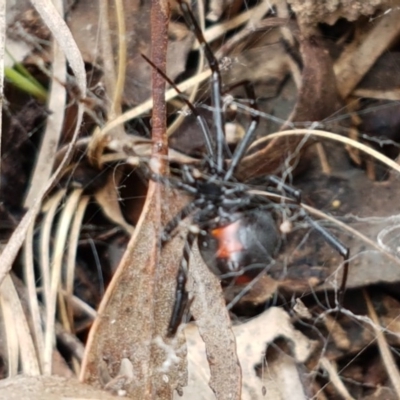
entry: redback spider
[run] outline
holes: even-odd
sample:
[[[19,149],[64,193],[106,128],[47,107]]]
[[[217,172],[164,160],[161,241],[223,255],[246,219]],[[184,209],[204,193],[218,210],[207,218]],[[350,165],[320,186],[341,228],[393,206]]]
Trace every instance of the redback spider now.
[[[232,155],[226,142],[221,90],[221,80],[218,62],[206,41],[199,26],[188,5],[182,0],[178,0],[183,16],[203,48],[212,73],[211,78],[211,91],[214,131],[210,130],[204,119],[167,76],[145,57],[148,62],[174,87],[195,116],[203,135],[206,154],[200,166],[182,165],[179,178],[165,178],[154,173],[150,174],[152,179],[161,182],[167,182],[192,197],[192,201],[175,215],[166,225],[162,234],[161,243],[167,242],[180,223],[187,218],[191,219],[186,238],[177,278],[176,296],[167,334],[171,336],[176,333],[188,303],[188,294],[185,289],[190,255],[193,243],[197,238],[200,251],[204,260],[211,271],[225,283],[246,284],[261,273],[265,272],[279,249],[281,239],[273,213],[276,204],[264,196],[252,193],[248,184],[238,181],[235,177],[235,170],[246,151],[253,140],[259,122],[255,112],[245,134]],[[301,218],[305,220],[317,231],[321,234],[325,241],[344,258],[344,266],[340,293],[345,289],[348,269],[349,250],[339,240],[310,217],[302,208]],[[292,206],[300,207],[300,192],[281,181],[277,176],[267,176],[269,183],[290,198]],[[251,86],[247,84],[245,88],[252,108],[256,109],[255,96]]]

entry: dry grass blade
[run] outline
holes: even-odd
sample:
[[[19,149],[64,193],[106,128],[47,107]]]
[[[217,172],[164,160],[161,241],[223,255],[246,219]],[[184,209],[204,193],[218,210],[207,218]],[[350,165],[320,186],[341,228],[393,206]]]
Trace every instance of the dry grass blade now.
[[[72,155],[72,151],[76,142],[81,125],[83,116],[83,106],[79,102],[78,106],[75,130],[71,141],[68,146],[63,159],[56,170],[41,190],[30,208],[23,217],[18,225],[13,232],[8,242],[0,256],[0,283],[2,282],[10,270],[15,259],[25,239],[29,226],[39,212],[43,197],[53,185],[60,175],[62,171]]]
[[[206,41],[209,42],[218,38],[221,36],[226,35],[227,31],[237,28],[239,25],[246,24],[244,28],[240,30],[230,38],[225,40],[221,48],[217,51],[216,56],[218,60],[221,57],[234,51],[235,47],[248,36],[252,34],[256,29],[261,28],[261,25],[266,22],[272,22],[272,26],[276,26],[288,21],[287,19],[281,19],[277,18],[269,19],[263,19],[266,14],[270,11],[272,6],[269,0],[262,0],[259,5],[238,15],[234,18],[228,20],[218,25],[213,26],[204,32]],[[279,11],[278,14],[280,16]]]
[[[34,220],[28,230],[26,239],[24,245],[24,281],[28,291],[30,316],[31,324],[36,348],[41,369],[43,369],[44,340],[41,316],[37,292],[35,275],[34,262]]]
[[[36,198],[32,201],[31,206],[14,231],[0,256],[0,284],[4,280],[12,265],[22,245],[30,225],[38,213],[40,209],[42,199],[57,178],[71,154],[73,145],[76,140],[81,123],[83,114],[83,107],[79,103],[77,115],[77,123],[73,137],[63,160],[53,175],[49,178],[44,186],[37,194]],[[86,93],[86,79],[83,60],[79,51],[65,23],[55,9],[53,5],[50,1],[38,1],[33,1],[33,2],[38,11],[49,24],[70,62],[71,66],[75,73],[77,79],[77,83],[84,97]],[[1,2],[0,9],[0,28],[2,33],[4,32],[5,22],[5,2]],[[4,52],[5,34],[0,34],[0,44],[1,48],[0,53],[0,58],[3,62],[4,57],[2,57]],[[3,77],[3,68],[0,68],[1,72],[1,77]],[[2,88],[3,85],[3,79],[0,79]]]
[[[42,376],[38,377],[18,376],[0,381],[0,393],[3,395],[1,399],[14,400],[28,399],[31,400],[115,400],[116,397],[105,392],[80,383],[75,379],[68,378],[53,375],[51,376]]]
[[[40,369],[35,349],[26,318],[19,298],[10,275],[7,275],[4,280],[1,286],[0,293],[2,303],[2,307],[9,307],[11,311],[14,321],[16,321],[14,334],[18,339],[18,344],[22,370],[24,374],[34,376],[40,375]]]
[[[82,193],[82,189],[77,189],[71,193],[66,201],[65,206],[60,217],[55,238],[54,252],[52,260],[51,269],[50,290],[49,301],[46,305],[46,323],[45,338],[44,361],[44,365],[43,374],[51,374],[52,366],[52,355],[54,343],[54,329],[56,309],[57,295],[59,290],[62,266],[65,248],[71,221],[76,209]]]
[[[251,9],[243,12],[233,18],[227,20],[219,24],[214,25],[206,30],[203,29],[205,39],[207,43],[211,43],[217,39],[221,37],[226,35],[228,31],[238,28],[241,25],[248,23],[248,29],[254,28],[255,23],[260,19],[256,17],[256,21],[252,20],[254,16],[262,16],[271,8],[265,3],[269,3],[266,1],[262,1],[261,4]],[[200,45],[196,42],[193,47],[194,50],[200,49]]]
[[[66,193],[66,189],[62,189],[48,199],[43,208],[43,212],[45,213],[41,229],[40,242],[40,260],[39,265],[42,282],[43,300],[44,305],[47,306],[50,302],[50,290],[51,258],[50,252],[52,239],[52,233],[53,223],[56,213],[59,208],[60,204]]]
[[[93,320],[98,316],[97,311],[84,301],[74,295],[70,299],[74,307],[80,311],[88,317],[89,319]],[[63,290],[61,290],[61,294],[67,297],[67,293]]]
[[[118,25],[118,41],[119,45],[118,54],[118,67],[117,80],[115,86],[114,96],[111,111],[111,118],[113,118],[121,113],[121,104],[125,81],[127,58],[127,43],[125,21],[124,8],[122,0],[114,0],[117,17]]]
[[[332,364],[326,357],[322,357],[320,360],[320,364],[323,369],[328,373],[330,382],[337,390],[342,398],[346,400],[354,400],[354,398],[350,395],[342,381],[341,381],[337,371]]]
[[[355,89],[352,94],[356,97],[363,98],[368,98],[380,100],[395,101],[400,101],[400,91],[397,87],[392,90],[375,90],[359,88],[360,89]]]
[[[76,125],[72,140],[68,146],[62,161],[59,165],[57,169],[50,178],[43,189],[40,192],[30,208],[26,213],[14,231],[0,256],[0,283],[2,282],[10,270],[15,259],[25,239],[27,230],[28,230],[29,226],[39,212],[40,210],[42,199],[60,175],[64,167],[72,155],[72,151],[79,133],[83,116],[83,106],[79,102],[78,107]]]
[[[78,243],[83,217],[90,199],[90,196],[82,196],[76,211],[71,228],[68,244],[68,249],[66,265],[66,270],[64,284],[65,293],[69,322],[72,326],[73,320],[73,304],[72,300],[73,296],[74,280],[76,261]]]
[[[111,34],[109,21],[110,17],[109,12],[109,0],[101,0],[99,3],[99,13],[100,11],[99,20],[99,27],[100,43],[99,43],[102,55],[103,61],[104,82],[106,90],[106,92],[110,94],[114,93],[116,84],[116,78],[114,61],[112,44],[111,41]],[[117,15],[118,27],[119,32],[121,29],[121,24],[119,20],[120,13],[118,11]],[[121,41],[120,35],[117,40],[120,46]],[[110,105],[112,110],[117,104]]]
[[[113,54],[111,42],[111,33],[109,25],[108,4],[107,0],[100,1],[100,19],[101,23],[100,28],[102,57],[104,62],[105,84],[108,93],[112,94],[113,99],[108,111],[108,120],[111,121],[118,117],[121,113],[121,103],[124,89],[127,60],[127,44],[124,9],[122,0],[114,0],[118,30],[118,72],[116,77],[115,71]],[[88,158],[93,165],[101,166],[100,160],[105,147],[109,139],[106,139],[106,133],[98,127],[93,133],[88,148]],[[122,138],[124,133],[124,126],[118,125],[112,134],[113,138]]]
[[[32,0],[31,2],[44,21],[46,25],[51,31],[65,55],[75,75],[77,86],[79,87],[82,98],[86,96],[86,88],[87,90],[85,68],[82,56],[70,31],[68,27],[53,3],[49,0]]]
[[[53,167],[60,138],[62,134],[67,96],[65,87],[61,82],[66,82],[67,70],[66,59],[58,43],[53,41],[53,58],[52,65],[51,88],[49,93],[48,108],[51,114],[47,119],[46,124],[46,128],[44,132],[39,153],[34,171],[31,180],[29,189],[24,204],[26,208],[30,207],[37,196],[41,188],[49,178]],[[60,13],[63,14],[63,8],[62,1],[58,0],[55,5]]]
[[[8,376],[17,376],[19,369],[19,356],[20,350],[18,342],[18,337],[16,334],[17,330],[16,325],[18,322],[15,317],[14,312],[8,303],[0,295],[0,303],[2,320],[4,329],[2,333],[7,345],[7,355],[4,355],[8,369]]]
[[[25,239],[29,227],[32,222],[36,217],[40,210],[41,200],[45,194],[45,190],[43,190],[40,196],[36,200],[34,204],[24,216],[11,236],[7,244],[3,250],[0,256],[0,284],[2,283],[7,275],[11,269],[15,259]]]
[[[387,372],[398,398],[400,398],[400,374],[395,360],[387,342],[384,335],[380,322],[370,298],[370,296],[365,288],[363,291],[365,301],[367,305],[369,316],[374,324],[372,325],[375,332],[378,345],[382,358],[384,364]]]
[[[396,171],[400,173],[400,165],[395,162],[381,153],[359,142],[349,138],[330,132],[320,130],[306,129],[296,129],[292,130],[288,130],[275,133],[269,135],[256,141],[251,147],[257,147],[264,143],[277,138],[300,135],[301,136],[315,136],[324,139],[333,140],[355,148],[362,151]],[[255,159],[259,156],[258,152],[246,157],[248,160]]]

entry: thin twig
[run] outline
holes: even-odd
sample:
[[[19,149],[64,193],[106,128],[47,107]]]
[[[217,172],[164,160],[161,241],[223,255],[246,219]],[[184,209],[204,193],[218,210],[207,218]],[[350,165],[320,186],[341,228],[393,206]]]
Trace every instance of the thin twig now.
[[[152,137],[153,143],[152,154],[157,160],[165,165],[159,165],[160,169],[156,173],[164,174],[166,171],[166,164],[160,156],[166,156],[168,153],[168,141],[166,133],[167,128],[166,119],[166,107],[165,96],[166,82],[162,76],[154,68],[152,71],[152,95],[153,101],[152,126]],[[152,0],[151,25],[151,41],[152,45],[151,58],[156,67],[165,72],[166,70],[166,55],[168,40],[169,5],[167,0]]]

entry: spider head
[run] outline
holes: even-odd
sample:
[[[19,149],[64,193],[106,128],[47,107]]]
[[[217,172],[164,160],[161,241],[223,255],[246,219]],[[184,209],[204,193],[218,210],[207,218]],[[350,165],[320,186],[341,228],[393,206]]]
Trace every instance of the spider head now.
[[[197,180],[196,183],[196,187],[200,196],[202,196],[206,197],[209,201],[216,202],[220,201],[223,194],[224,193],[223,186],[217,181],[209,179],[210,180]]]

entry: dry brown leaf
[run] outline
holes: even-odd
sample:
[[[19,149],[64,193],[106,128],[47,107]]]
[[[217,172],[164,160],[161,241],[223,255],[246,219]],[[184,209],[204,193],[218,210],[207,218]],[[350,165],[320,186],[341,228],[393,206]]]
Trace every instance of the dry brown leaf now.
[[[191,310],[196,321],[202,339],[205,343],[208,361],[211,373],[210,386],[215,393],[218,400],[227,399],[240,399],[241,385],[241,372],[238,357],[237,359],[235,338],[231,328],[231,324],[228,312],[226,308],[219,279],[208,269],[200,255],[197,244],[194,244],[192,252],[190,266],[190,274],[192,282],[188,289],[193,295],[193,301],[191,305]]]
[[[180,365],[184,362],[185,348],[180,339],[166,339],[166,332],[170,317],[171,307],[175,294],[176,276],[183,245],[181,238],[177,237],[160,250],[159,245],[160,229],[176,213],[179,202],[174,194],[167,188],[154,183],[150,183],[147,200],[137,226],[120,265],[109,286],[99,310],[98,316],[91,331],[83,364],[81,379],[89,383],[103,386],[107,384],[110,389],[124,389],[132,398],[139,399],[151,398],[152,394],[157,398],[161,398],[171,392],[171,388],[178,388],[185,383],[185,374],[179,375]],[[121,370],[122,365],[128,365],[128,372]]]
[[[115,397],[103,391],[98,390],[83,384],[74,379],[68,379],[56,376],[48,376],[32,377],[20,375],[16,377],[5,379],[0,381],[0,400],[19,400],[23,399],[36,400],[58,400],[62,399],[69,400],[91,400],[115,400]]]
[[[259,316],[245,323],[233,327],[233,331],[236,337],[238,355],[242,369],[243,379],[241,400],[265,400],[264,389],[268,397],[270,400],[294,398],[287,395],[290,388],[299,383],[299,372],[293,368],[294,363],[304,363],[314,349],[314,344],[298,331],[292,327],[289,316],[281,308],[271,308]],[[188,357],[189,381],[188,386],[184,388],[182,399],[201,400],[216,398],[208,386],[208,381],[210,377],[210,370],[207,360],[204,344],[195,324],[189,324],[185,329],[188,348]],[[291,343],[292,358],[283,361],[269,360],[262,370],[262,376],[257,376],[256,367],[263,364],[265,354],[268,344],[272,344],[276,339],[283,337]],[[292,372],[292,377],[282,385],[282,380],[288,371]],[[174,399],[178,400],[178,396],[175,395]],[[271,365],[271,370],[267,367]]]
[[[122,176],[121,171],[115,170],[114,174],[109,174],[107,180],[106,184],[96,191],[94,195],[95,199],[101,207],[104,213],[111,221],[120,226],[129,234],[133,234],[134,230],[134,227],[128,223],[126,221],[121,211],[118,194],[118,189],[120,181]]]

